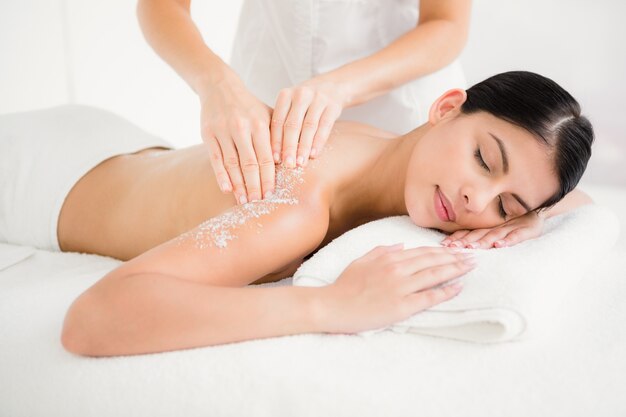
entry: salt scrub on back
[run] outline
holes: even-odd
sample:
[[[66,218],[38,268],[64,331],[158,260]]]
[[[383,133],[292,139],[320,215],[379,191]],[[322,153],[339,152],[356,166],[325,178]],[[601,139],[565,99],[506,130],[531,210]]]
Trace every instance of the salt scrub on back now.
[[[276,185],[273,195],[268,199],[252,201],[239,206],[233,207],[222,214],[206,221],[193,230],[183,234],[176,239],[179,244],[192,238],[195,242],[197,248],[203,249],[213,246],[221,248],[227,247],[228,241],[236,237],[233,233],[236,228],[250,220],[272,212],[281,204],[287,204],[294,205],[299,203],[297,196],[297,185],[304,182],[303,175],[305,170],[301,167],[293,168],[286,168],[281,165],[276,167]]]

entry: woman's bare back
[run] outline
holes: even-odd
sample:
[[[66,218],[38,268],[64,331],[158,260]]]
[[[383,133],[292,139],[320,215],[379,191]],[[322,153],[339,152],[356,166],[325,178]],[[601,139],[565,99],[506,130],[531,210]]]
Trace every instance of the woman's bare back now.
[[[127,260],[178,236],[205,221],[221,214],[237,205],[233,193],[223,193],[218,186],[209,160],[210,154],[205,144],[170,151],[152,147],[133,154],[121,155],[103,162],[86,174],[73,188],[66,198],[60,214],[57,233],[61,250],[94,253]],[[359,164],[366,159],[369,148],[378,146],[393,135],[365,125],[349,122],[339,122],[329,140],[327,146],[317,160],[309,162],[301,192],[326,196],[317,200],[330,212],[330,222],[325,238],[316,250],[355,224],[337,209],[331,210],[328,193],[332,193],[345,180],[358,171]],[[274,281],[293,274],[303,260],[296,259],[275,272],[259,279],[256,283]]]

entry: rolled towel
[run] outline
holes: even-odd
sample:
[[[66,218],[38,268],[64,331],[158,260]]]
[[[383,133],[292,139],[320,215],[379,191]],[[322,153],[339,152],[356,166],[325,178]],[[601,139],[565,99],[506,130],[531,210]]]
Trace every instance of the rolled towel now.
[[[364,336],[387,330],[403,333],[407,332],[473,342],[490,343],[524,339],[550,329],[554,323],[551,319],[580,279],[588,275],[595,262],[616,243],[619,233],[619,219],[610,209],[592,203],[546,220],[543,236],[509,247],[490,249],[465,250],[475,254],[477,267],[459,279],[464,285],[463,291],[456,297],[389,326],[358,333]],[[405,248],[425,246],[438,246],[445,235],[437,231],[416,226],[408,216],[393,216],[367,223],[345,233],[332,241],[299,267],[293,277],[293,286],[322,286],[332,284],[350,263],[378,245],[388,245],[403,242]]]

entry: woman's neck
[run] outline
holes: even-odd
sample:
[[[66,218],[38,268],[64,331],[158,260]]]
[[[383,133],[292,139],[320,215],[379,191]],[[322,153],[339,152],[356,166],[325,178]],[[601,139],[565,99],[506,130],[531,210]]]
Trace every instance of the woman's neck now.
[[[423,125],[418,128],[404,135],[391,139],[367,138],[368,142],[359,147],[359,152],[349,152],[347,148],[340,152],[344,159],[341,163],[346,166],[343,177],[333,184],[330,200],[331,222],[335,220],[349,229],[369,221],[390,216],[408,214],[405,202],[404,192],[407,169],[413,148],[426,131],[428,125]],[[345,157],[354,155],[355,160],[345,163]]]

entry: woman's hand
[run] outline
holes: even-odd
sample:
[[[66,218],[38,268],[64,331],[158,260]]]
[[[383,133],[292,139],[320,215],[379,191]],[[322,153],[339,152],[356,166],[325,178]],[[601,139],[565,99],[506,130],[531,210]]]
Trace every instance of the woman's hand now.
[[[318,155],[325,144],[335,122],[340,115],[346,101],[345,95],[337,84],[319,79],[314,78],[297,86],[280,90],[271,119],[271,141],[275,164],[283,161],[286,167],[306,166],[309,157],[314,158]]]
[[[334,283],[322,288],[326,293],[324,299],[324,326],[326,331],[332,333],[356,333],[393,324],[455,296],[460,292],[462,287],[460,283],[433,288],[451,279],[461,276],[473,268],[474,264],[470,254],[455,253],[453,249],[425,247],[403,250],[401,245],[379,246],[354,261],[348,266]]]
[[[463,247],[473,249],[511,246],[526,240],[532,239],[541,236],[544,226],[544,215],[532,211],[520,216],[512,219],[501,225],[489,229],[459,230],[444,239],[441,244],[445,246],[456,247]]]
[[[240,80],[234,77],[230,77],[209,88],[200,96],[201,104],[201,132],[203,141],[208,144],[211,154],[211,163],[218,183],[223,192],[233,191],[237,201],[242,204],[250,201],[268,197],[273,192],[275,184],[275,168],[271,153],[269,125],[271,109],[248,91]]]

